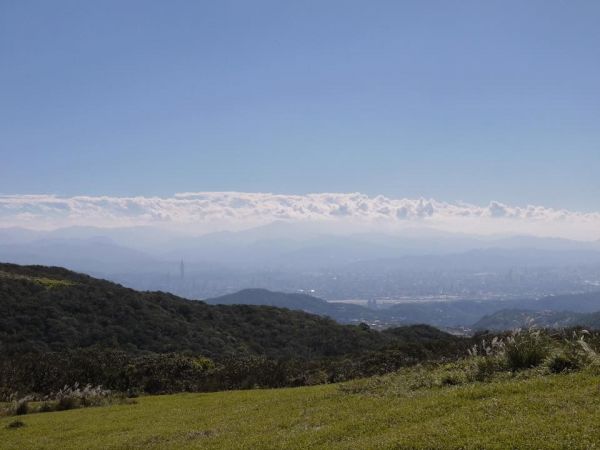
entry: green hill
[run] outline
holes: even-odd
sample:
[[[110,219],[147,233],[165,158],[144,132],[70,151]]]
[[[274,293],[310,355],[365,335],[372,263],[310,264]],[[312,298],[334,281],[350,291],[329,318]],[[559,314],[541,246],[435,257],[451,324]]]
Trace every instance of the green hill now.
[[[140,292],[109,282],[57,268],[0,264],[0,351],[4,353],[31,349],[46,351],[99,346],[129,351],[186,352],[212,357],[245,353],[277,357],[319,357],[336,356],[383,348],[402,339],[396,334],[375,332],[362,327],[337,324],[332,320],[303,312],[266,306],[230,305],[209,305],[203,302],[186,300],[173,295],[159,292]],[[440,332],[432,331],[439,336],[449,337]],[[407,327],[405,335],[412,334]]]
[[[109,282],[59,268],[0,264],[0,400],[15,393],[43,395],[75,382],[98,384],[119,391],[139,390],[154,393],[227,389],[258,386],[265,387],[293,386],[343,380],[372,374],[383,373],[424,360],[463,355],[471,344],[468,339],[455,337],[428,326],[414,326],[375,331],[364,325],[342,325],[328,318],[293,310],[268,306],[236,305],[209,305],[203,302],[186,300],[163,292],[140,292]],[[211,360],[198,363],[199,356]]]
[[[306,294],[273,292],[265,289],[245,289],[238,292],[205,300],[208,304],[237,305],[235,304],[256,305],[265,305],[302,311],[322,316],[326,316],[343,323],[354,323],[371,321],[379,318],[378,313],[362,306],[344,303],[330,303],[326,301]]]
[[[235,293],[206,300],[209,304],[225,304],[268,305],[303,311],[331,318],[342,323],[357,323],[362,322],[392,325],[428,324],[435,327],[449,327],[470,326],[476,322],[475,329],[499,330],[525,326],[524,319],[534,319],[538,326],[555,327],[567,327],[581,324],[581,314],[600,311],[600,292],[550,296],[539,299],[495,300],[422,301],[397,304],[384,309],[373,310],[357,305],[341,303],[329,303],[321,299],[303,294],[273,292],[263,289],[246,289]],[[537,314],[508,317],[512,315],[502,310],[526,310]],[[600,321],[591,317],[589,323],[600,326]]]
[[[510,330],[522,328],[548,328],[557,329],[579,327],[583,327],[596,330],[600,329],[600,312],[590,313],[581,313],[570,311],[559,311],[545,310],[539,311],[519,309],[504,309],[483,317],[473,325],[473,329],[478,330]]]

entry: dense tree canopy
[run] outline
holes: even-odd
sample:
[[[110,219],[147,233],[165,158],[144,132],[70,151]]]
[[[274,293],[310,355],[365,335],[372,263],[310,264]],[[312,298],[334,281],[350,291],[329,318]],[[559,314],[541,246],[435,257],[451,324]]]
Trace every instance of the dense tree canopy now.
[[[267,306],[233,305],[208,305],[202,302],[186,300],[163,292],[139,292],[116,284],[57,268],[22,266],[3,264],[0,268],[0,343],[2,352],[9,353],[18,350],[59,351],[68,349],[93,347],[114,348],[130,352],[182,352],[216,358],[240,354],[251,354],[274,357],[316,358],[355,354],[368,350],[378,350],[398,344],[429,342],[452,342],[458,339],[430,327],[408,327],[395,329],[381,333],[362,326],[341,325],[330,319],[302,312]]]
[[[274,387],[338,381],[377,373],[384,373],[420,361],[464,354],[471,342],[467,339],[455,337],[428,326],[401,327],[380,332],[363,325],[342,325],[330,319],[298,311],[268,306],[234,305],[209,305],[203,302],[186,300],[163,292],[140,292],[109,282],[57,268],[0,264],[0,398],[9,398],[13,393],[50,392],[70,383],[93,383],[124,391],[167,392],[186,390],[208,390],[267,386]]]

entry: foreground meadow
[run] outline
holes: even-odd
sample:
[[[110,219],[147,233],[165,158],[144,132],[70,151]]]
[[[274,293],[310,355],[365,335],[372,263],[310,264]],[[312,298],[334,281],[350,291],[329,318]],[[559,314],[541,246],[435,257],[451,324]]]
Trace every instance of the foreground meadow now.
[[[161,448],[503,448],[600,448],[600,378],[588,371],[570,374],[530,375],[483,383],[478,382],[411,389],[405,387],[408,379],[395,375],[335,385],[267,390],[256,390],[140,397],[134,404],[5,417],[0,420],[0,447],[7,449],[40,448],[52,449]],[[7,427],[17,419],[25,425],[16,429]]]

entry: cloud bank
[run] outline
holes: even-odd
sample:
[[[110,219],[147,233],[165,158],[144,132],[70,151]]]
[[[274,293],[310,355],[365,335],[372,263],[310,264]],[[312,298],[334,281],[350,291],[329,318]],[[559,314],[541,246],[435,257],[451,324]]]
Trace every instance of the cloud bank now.
[[[201,233],[220,230],[238,230],[266,224],[275,221],[318,223],[331,227],[332,231],[347,230],[400,231],[407,228],[427,227],[445,231],[484,234],[506,233],[531,234],[589,240],[600,238],[600,212],[586,213],[535,206],[512,206],[493,201],[484,206],[461,203],[442,202],[430,199],[396,199],[383,196],[372,197],[358,193],[319,193],[303,195],[284,195],[264,193],[215,192],[178,193],[171,197],[130,197],[84,196],[64,197],[52,195],[0,195],[0,227],[15,226],[38,229],[50,229],[71,226],[94,226],[107,227],[150,226]]]

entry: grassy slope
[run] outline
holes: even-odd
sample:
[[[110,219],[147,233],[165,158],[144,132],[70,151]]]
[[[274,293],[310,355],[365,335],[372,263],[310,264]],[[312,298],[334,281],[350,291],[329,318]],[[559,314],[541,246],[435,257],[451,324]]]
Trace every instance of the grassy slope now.
[[[576,448],[589,448],[600,446],[599,377],[584,373],[557,375],[518,380],[468,384],[463,386],[425,389],[396,397],[342,393],[336,385],[273,390],[235,391],[206,394],[187,394],[139,398],[138,404],[28,415],[21,418],[27,426],[19,429],[5,429],[14,417],[0,419],[0,446],[7,449],[28,448],[283,448]]]

